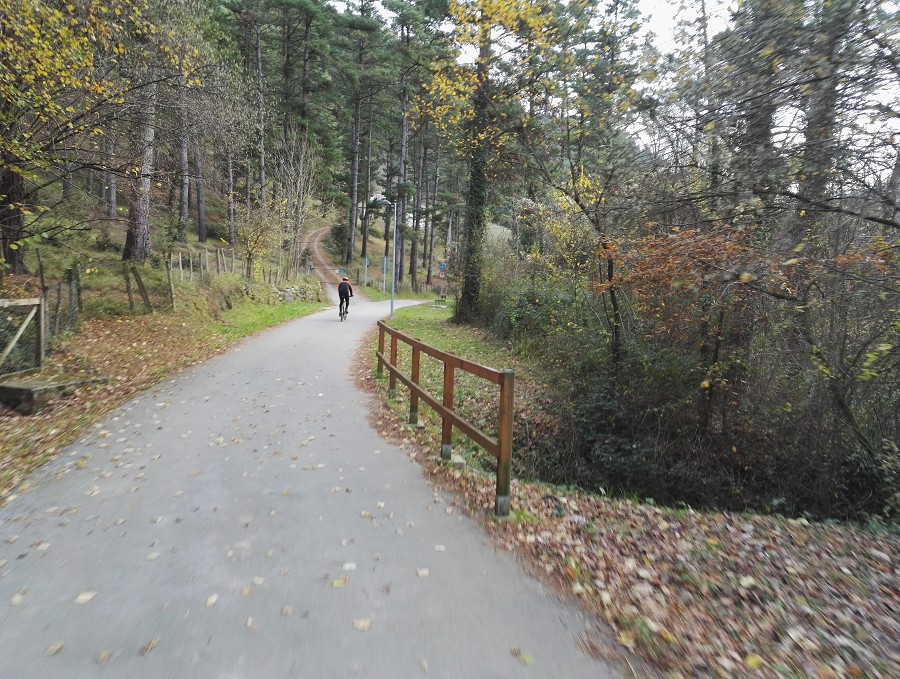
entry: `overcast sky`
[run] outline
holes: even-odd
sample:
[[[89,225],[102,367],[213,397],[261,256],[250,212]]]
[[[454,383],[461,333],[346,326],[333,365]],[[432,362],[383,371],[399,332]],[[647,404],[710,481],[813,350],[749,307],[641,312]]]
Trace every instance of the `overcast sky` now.
[[[699,5],[699,0],[687,0],[683,3],[676,0],[638,0],[638,7],[642,15],[649,18],[646,28],[655,34],[654,44],[663,52],[670,52],[674,46],[673,36],[677,20],[694,21],[698,13],[693,7]],[[736,7],[736,2],[728,0],[707,0],[707,13],[709,17],[709,28],[711,36],[725,28],[729,15],[728,9]],[[691,8],[681,8],[688,4]]]

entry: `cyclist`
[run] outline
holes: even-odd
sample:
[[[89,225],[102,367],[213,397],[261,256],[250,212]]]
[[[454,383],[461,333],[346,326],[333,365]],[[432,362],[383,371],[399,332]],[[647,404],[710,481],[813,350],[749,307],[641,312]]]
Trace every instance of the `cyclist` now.
[[[352,287],[346,275],[338,286],[339,304],[339,315],[342,315],[349,310],[349,297],[354,297]]]

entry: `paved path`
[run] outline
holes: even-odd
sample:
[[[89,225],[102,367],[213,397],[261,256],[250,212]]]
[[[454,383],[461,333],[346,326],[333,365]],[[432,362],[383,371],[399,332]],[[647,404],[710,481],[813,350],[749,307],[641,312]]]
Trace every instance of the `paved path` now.
[[[165,381],[120,408],[47,467],[0,512],[0,674],[1,679],[151,679],[411,678],[482,679],[516,677],[570,679],[620,676],[583,653],[576,640],[590,623],[521,572],[514,559],[493,549],[479,526],[452,509],[452,498],[435,493],[406,453],[379,438],[366,419],[367,397],[356,389],[344,365],[365,331],[387,312],[387,303],[363,303],[357,295],[346,323],[339,323],[335,308],[263,333],[228,352]]]

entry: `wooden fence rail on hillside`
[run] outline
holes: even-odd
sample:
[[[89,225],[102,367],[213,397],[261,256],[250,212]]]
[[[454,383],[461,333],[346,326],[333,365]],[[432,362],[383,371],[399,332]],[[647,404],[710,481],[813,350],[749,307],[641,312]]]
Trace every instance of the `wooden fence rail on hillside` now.
[[[400,380],[410,391],[409,424],[418,424],[418,404],[420,399],[433,408],[442,418],[441,457],[446,460],[450,458],[452,447],[452,430],[454,426],[497,459],[497,470],[495,512],[499,516],[508,516],[510,509],[510,482],[512,447],[512,429],[514,394],[514,372],[510,370],[495,370],[437,349],[387,326],[383,321],[379,321],[377,378],[382,378],[385,365],[389,373],[389,392],[392,396],[396,390],[396,381]],[[500,389],[498,420],[498,438],[494,439],[454,412],[454,386],[456,370],[461,370],[498,385]],[[440,400],[419,385],[421,353],[443,362],[443,394]],[[398,342],[403,342],[412,348],[411,377],[405,376],[397,366]],[[385,356],[385,334],[391,337],[389,355]]]

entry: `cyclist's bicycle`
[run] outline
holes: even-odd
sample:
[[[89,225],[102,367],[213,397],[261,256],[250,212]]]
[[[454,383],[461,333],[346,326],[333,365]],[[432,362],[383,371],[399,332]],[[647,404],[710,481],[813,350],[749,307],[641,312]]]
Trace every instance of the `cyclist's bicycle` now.
[[[342,303],[339,307],[339,316],[342,323],[347,317],[348,311],[346,307]]]

